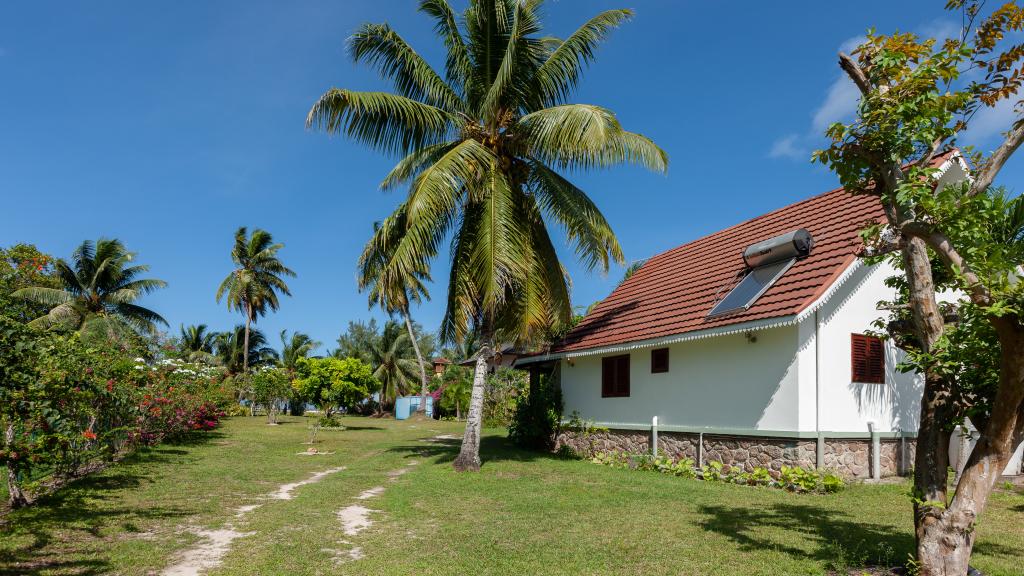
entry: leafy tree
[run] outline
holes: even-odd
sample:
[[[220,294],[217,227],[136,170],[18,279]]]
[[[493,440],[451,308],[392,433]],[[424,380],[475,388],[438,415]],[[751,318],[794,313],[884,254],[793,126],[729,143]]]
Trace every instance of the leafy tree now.
[[[380,388],[369,365],[356,358],[300,358],[296,364],[298,378],[293,381],[293,388],[299,396],[317,405],[323,412],[325,417],[330,417],[335,410],[341,407],[349,409],[369,397],[371,393]]]
[[[252,399],[255,404],[264,406],[267,412],[268,424],[276,423],[276,417],[281,405],[289,399],[292,394],[291,376],[285,368],[265,367],[253,372],[251,377]]]
[[[225,294],[228,308],[242,312],[245,317],[243,371],[247,371],[249,366],[248,341],[252,323],[269,310],[276,311],[279,307],[278,292],[290,296],[290,291],[282,276],[295,277],[295,273],[281,262],[276,253],[285,245],[274,242],[270,233],[256,228],[249,237],[246,227],[240,227],[236,232],[231,257],[236,267],[222,282],[215,295],[218,303]]]
[[[454,412],[457,420],[462,420],[462,409],[468,405],[472,390],[472,373],[464,367],[455,365],[449,365],[442,375],[442,391],[440,397],[440,407],[448,412]]]
[[[380,331],[375,319],[371,319],[367,322],[359,321],[350,321],[345,333],[341,334],[337,340],[338,347],[332,355],[339,358],[355,357],[367,363],[371,363],[371,355]]]
[[[6,469],[9,505],[14,508],[25,506],[29,503],[28,497],[21,485],[26,469],[30,464],[26,447],[18,443],[19,430],[29,418],[29,411],[33,400],[43,391],[35,386],[38,379],[37,363],[40,351],[29,329],[8,317],[0,315],[0,392],[0,425],[4,432],[0,461]]]
[[[929,576],[966,575],[976,535],[975,524],[1014,448],[1024,439],[1024,283],[1020,282],[1024,206],[991,186],[1005,164],[1024,140],[1024,118],[1016,117],[1009,124],[1002,143],[989,156],[970,152],[969,182],[936,189],[937,159],[969,125],[979,109],[1016,97],[1024,76],[1024,51],[1015,39],[1024,28],[1024,8],[1011,1],[986,14],[982,2],[950,0],[946,7],[964,12],[962,35],[941,42],[907,33],[877,34],[872,31],[852,55],[840,54],[840,65],[862,93],[856,120],[849,124],[837,123],[828,128],[830,147],[816,153],[816,159],[833,168],[848,191],[875,196],[886,211],[886,221],[869,226],[863,234],[875,258],[889,257],[903,272],[901,295],[888,326],[909,351],[909,365],[925,375],[914,473],[914,515],[919,573]],[[969,415],[982,434],[953,487],[949,487],[947,448],[952,427]],[[936,292],[953,287],[966,296],[956,311],[941,307]]]
[[[48,313],[50,307],[20,298],[15,298],[11,295],[19,289],[36,286],[59,289],[61,284],[55,273],[53,257],[38,250],[33,244],[17,244],[7,248],[0,249],[0,313],[18,321],[25,323]]]
[[[393,405],[397,396],[406,394],[412,390],[416,377],[419,364],[415,348],[409,335],[398,322],[388,321],[370,351],[370,364],[373,368],[373,375],[381,385],[381,405]]]
[[[245,325],[237,325],[232,330],[218,333],[215,339],[216,354],[223,366],[227,369],[229,374],[237,375],[245,372],[245,360],[247,357],[251,365],[256,367],[276,364],[279,356],[274,349],[268,346],[265,335],[259,329],[251,329],[247,334]]]
[[[55,262],[54,269],[61,285],[57,288],[45,285],[21,288],[12,295],[49,308],[49,312],[31,321],[30,326],[43,328],[52,327],[65,328],[81,332],[83,337],[95,341],[102,339],[118,340],[130,337],[137,331],[151,334],[155,332],[157,324],[168,324],[158,313],[134,303],[143,296],[167,285],[163,280],[140,278],[141,274],[149,270],[147,265],[131,265],[136,254],[128,252],[118,239],[100,239],[96,243],[86,240],[74,251],[70,265],[62,259]]]
[[[607,221],[587,195],[559,173],[559,169],[582,170],[632,162],[661,172],[667,169],[668,156],[647,137],[624,130],[612,112],[594,105],[566,104],[599,45],[613,29],[632,15],[628,10],[611,10],[595,16],[564,40],[541,35],[540,1],[472,0],[460,18],[445,0],[422,0],[420,10],[430,16],[447,51],[445,76],[441,76],[387,24],[364,24],[349,40],[353,59],[376,67],[383,76],[393,81],[397,93],[330,89],[312,106],[306,125],[347,136],[383,152],[402,156],[381,184],[384,190],[409,185],[409,195],[376,230],[363,255],[363,262],[374,262],[374,277],[401,282],[426,272],[445,238],[452,238],[447,307],[440,334],[446,342],[461,341],[474,326],[482,334],[462,451],[453,464],[458,470],[479,469],[479,442],[485,379],[497,343],[526,343],[571,320],[568,281],[548,232],[548,225],[561,224],[586,267],[607,270],[611,261],[623,263],[622,251]]]

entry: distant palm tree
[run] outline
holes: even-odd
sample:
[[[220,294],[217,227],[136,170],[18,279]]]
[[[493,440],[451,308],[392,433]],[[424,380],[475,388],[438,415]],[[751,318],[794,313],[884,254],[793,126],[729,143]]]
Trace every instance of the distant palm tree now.
[[[308,357],[321,343],[312,339],[310,336],[300,332],[293,332],[289,338],[287,335],[287,330],[281,330],[280,337],[282,344],[282,351],[280,357],[279,364],[290,372],[294,372],[296,363],[298,359]]]
[[[234,375],[246,372],[248,368],[245,363],[247,357],[250,366],[256,367],[276,364],[279,355],[273,348],[269,347],[265,335],[259,329],[252,329],[246,332],[246,326],[239,324],[229,331],[218,333],[215,342],[216,355],[229,373]]]
[[[208,331],[206,323],[197,325],[180,326],[179,348],[182,353],[186,354],[189,360],[213,363],[217,360],[214,354],[216,340],[218,336],[217,332]]]
[[[369,244],[361,256],[359,263],[360,272],[358,281],[360,290],[369,290],[369,306],[377,305],[390,315],[399,314],[403,318],[410,342],[415,353],[419,370],[421,399],[416,412],[425,413],[428,390],[428,379],[425,363],[413,325],[410,309],[410,302],[419,303],[430,297],[424,282],[431,280],[425,266],[413,270],[393,268],[386,266],[392,257],[386,250],[397,245],[397,238],[392,238],[384,242]],[[400,233],[403,226],[390,222],[375,225],[375,233]]]
[[[231,255],[236,267],[224,280],[217,290],[216,299],[218,303],[226,292],[228,308],[240,311],[245,315],[245,325],[243,371],[247,371],[249,366],[248,352],[250,347],[247,343],[250,335],[251,324],[269,310],[276,311],[279,307],[278,292],[290,296],[290,291],[282,276],[295,277],[295,272],[284,266],[277,256],[277,252],[284,246],[279,243],[275,244],[270,233],[260,229],[255,229],[249,238],[246,227],[240,227],[235,233],[235,242]]]
[[[101,239],[96,242],[84,241],[73,252],[71,265],[62,259],[55,262],[55,272],[63,288],[41,287],[29,287],[18,290],[13,295],[51,308],[49,313],[31,321],[29,325],[43,328],[53,326],[65,327],[92,337],[118,338],[132,331],[155,333],[157,324],[167,324],[166,320],[150,309],[135,304],[142,296],[167,285],[163,280],[139,278],[141,274],[150,270],[146,265],[130,265],[136,255],[128,251],[118,239]]]
[[[434,29],[448,50],[443,78],[387,24],[365,24],[351,37],[349,46],[353,59],[376,67],[381,75],[393,81],[396,93],[330,89],[311,107],[306,126],[343,134],[376,149],[403,157],[380,185],[385,189],[409,185],[408,196],[373,236],[369,250],[384,255],[381,276],[403,280],[428,269],[445,238],[451,238],[448,302],[441,329],[442,340],[456,343],[475,325],[482,333],[462,449],[453,464],[458,470],[478,470],[485,378],[498,343],[530,343],[572,321],[568,279],[549,235],[549,225],[563,227],[586,268],[607,270],[611,261],[624,262],[620,245],[601,211],[585,193],[560,174],[558,170],[585,170],[632,162],[657,171],[667,170],[668,156],[647,137],[624,130],[612,112],[599,106],[567,103],[601,42],[632,13],[626,9],[600,12],[564,40],[541,35],[540,0],[473,0],[459,17],[446,0],[421,0],[419,8],[434,20]]]
[[[382,405],[390,405],[394,403],[397,396],[407,393],[412,389],[416,381],[417,369],[418,364],[415,358],[413,348],[409,337],[401,325],[393,321],[387,321],[380,336],[376,341],[371,349],[371,365],[374,369],[373,375],[381,384],[381,396],[380,401]]]

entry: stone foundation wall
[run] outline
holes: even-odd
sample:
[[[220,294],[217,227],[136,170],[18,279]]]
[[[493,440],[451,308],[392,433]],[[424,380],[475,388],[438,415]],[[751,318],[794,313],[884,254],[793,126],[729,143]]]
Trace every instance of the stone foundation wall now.
[[[705,434],[703,438],[703,463],[716,460],[728,465],[741,467],[750,472],[756,467],[765,467],[775,474],[783,465],[814,468],[816,461],[816,439],[803,439]],[[622,430],[610,430],[590,434],[568,431],[562,432],[556,440],[556,450],[566,445],[585,457],[598,452],[621,451],[631,453],[650,453],[651,435],[648,431]],[[833,439],[825,438],[824,467],[848,478],[870,478],[870,439]],[[881,477],[907,474],[913,464],[915,443],[913,439],[883,439],[881,445]],[[659,432],[658,453],[677,460],[687,458],[697,462],[700,458],[698,453],[699,435],[693,433]]]

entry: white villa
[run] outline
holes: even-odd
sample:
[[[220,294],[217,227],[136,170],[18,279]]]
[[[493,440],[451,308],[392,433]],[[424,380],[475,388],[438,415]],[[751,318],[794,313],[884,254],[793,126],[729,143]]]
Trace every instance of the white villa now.
[[[580,449],[647,451],[656,437],[658,451],[702,463],[711,460],[748,467],[792,465],[827,467],[854,478],[903,474],[912,466],[921,394],[920,377],[895,370],[902,353],[889,342],[870,336],[873,322],[886,314],[877,309],[878,302],[894,297],[883,281],[897,272],[887,265],[868,266],[857,256],[862,247],[858,234],[867,221],[885,219],[877,199],[837,189],[774,211],[652,257],[596,307],[565,338],[547,353],[518,359],[518,367],[558,365],[566,415],[574,414],[610,430],[587,438],[567,432],[558,441]],[[965,167],[957,154],[940,157],[941,184],[964,179]]]

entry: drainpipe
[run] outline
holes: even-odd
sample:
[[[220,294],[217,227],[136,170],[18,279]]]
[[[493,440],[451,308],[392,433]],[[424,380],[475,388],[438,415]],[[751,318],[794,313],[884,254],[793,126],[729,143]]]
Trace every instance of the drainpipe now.
[[[868,425],[871,441],[871,471],[872,479],[876,481],[880,480],[880,447],[881,449],[880,435],[873,421],[869,421]]]
[[[658,455],[658,416],[653,416],[652,419],[651,429],[652,433],[652,441],[651,445],[652,449],[652,456],[656,458]]]
[[[820,328],[819,313],[816,309],[814,314],[815,330],[815,420],[816,442],[816,469],[820,469],[824,468],[825,439],[820,427],[821,414],[820,389],[821,358],[820,351]]]

